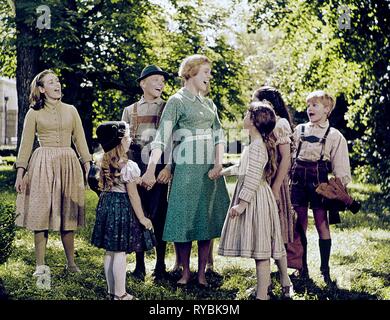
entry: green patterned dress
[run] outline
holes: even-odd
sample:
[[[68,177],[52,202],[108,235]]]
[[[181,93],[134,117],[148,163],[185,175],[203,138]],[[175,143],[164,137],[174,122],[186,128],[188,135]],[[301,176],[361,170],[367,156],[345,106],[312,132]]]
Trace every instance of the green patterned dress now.
[[[229,204],[229,198],[224,177],[213,180],[209,180],[208,173],[214,166],[215,146],[220,143],[225,143],[223,139],[223,133],[217,113],[217,109],[213,102],[209,99],[193,95],[187,88],[182,88],[169,99],[165,107],[155,139],[152,144],[152,150],[157,148],[164,150],[171,138],[176,145],[173,154],[175,167],[171,189],[168,202],[168,208],[163,237],[164,241],[185,242],[196,240],[207,240],[220,237],[221,232]]]

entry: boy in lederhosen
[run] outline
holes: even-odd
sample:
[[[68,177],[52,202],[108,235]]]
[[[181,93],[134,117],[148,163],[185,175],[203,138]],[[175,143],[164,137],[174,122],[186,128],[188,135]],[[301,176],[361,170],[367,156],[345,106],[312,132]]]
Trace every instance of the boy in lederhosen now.
[[[335,101],[330,95],[323,91],[316,91],[309,94],[306,99],[309,122],[296,126],[294,133],[295,152],[291,175],[291,202],[298,215],[294,243],[288,246],[287,253],[292,256],[300,251],[302,266],[297,272],[297,276],[308,279],[307,254],[307,244],[306,233],[308,221],[308,205],[313,211],[315,224],[319,237],[319,247],[321,259],[321,265],[320,269],[324,280],[327,284],[331,283],[329,264],[329,260],[331,249],[331,240],[328,216],[327,200],[316,192],[317,186],[323,182],[328,182],[328,173],[333,173],[334,176],[339,178],[345,187],[352,180],[351,176],[348,149],[346,139],[337,129],[330,127],[328,118],[335,105]],[[330,214],[329,219],[334,218]],[[329,213],[334,213],[333,209]]]
[[[161,98],[162,91],[169,74],[157,66],[153,65],[149,65],[142,70],[141,76],[137,79],[143,91],[143,95],[140,100],[124,109],[122,119],[130,124],[130,133],[132,140],[128,155],[130,159],[136,162],[141,170],[141,176],[145,173],[149,159],[150,149],[150,142],[153,141],[165,103]],[[161,280],[167,276],[165,261],[166,242],[162,241],[162,236],[166,217],[167,207],[167,203],[168,183],[171,177],[171,164],[166,164],[162,155],[161,162],[156,168],[157,182],[152,189],[138,188],[141,200],[146,216],[151,219],[153,224],[157,242],[156,249],[156,262],[154,272],[155,280]],[[143,281],[146,273],[145,269],[144,252],[136,252],[136,266],[133,272],[133,276]]]

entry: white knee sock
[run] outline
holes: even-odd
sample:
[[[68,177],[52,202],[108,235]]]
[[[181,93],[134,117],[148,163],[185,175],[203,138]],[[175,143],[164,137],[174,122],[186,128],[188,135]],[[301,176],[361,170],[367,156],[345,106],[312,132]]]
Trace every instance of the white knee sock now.
[[[107,290],[109,294],[114,294],[115,285],[114,281],[113,272],[113,262],[114,262],[113,258],[115,253],[111,251],[106,251],[106,253],[104,257],[104,268],[107,285]]]
[[[126,292],[126,253],[124,252],[116,252],[114,253],[113,262],[113,275],[114,279],[115,295],[119,296],[119,297],[125,294]]]

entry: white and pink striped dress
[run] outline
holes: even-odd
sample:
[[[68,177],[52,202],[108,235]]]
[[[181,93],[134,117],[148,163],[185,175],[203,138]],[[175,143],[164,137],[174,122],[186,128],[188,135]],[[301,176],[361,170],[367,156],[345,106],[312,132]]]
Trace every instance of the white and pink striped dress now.
[[[286,255],[283,238],[281,232],[278,209],[274,196],[270,187],[265,179],[264,170],[265,166],[268,161],[268,156],[266,146],[261,138],[253,141],[242,153],[239,165],[231,167],[228,174],[233,175],[238,175],[238,179],[230,207],[237,205],[240,199],[249,203],[246,209],[239,217],[231,218],[227,214],[224,224],[218,250],[218,254],[224,256],[241,257],[259,259],[259,260],[273,258],[277,260]]]

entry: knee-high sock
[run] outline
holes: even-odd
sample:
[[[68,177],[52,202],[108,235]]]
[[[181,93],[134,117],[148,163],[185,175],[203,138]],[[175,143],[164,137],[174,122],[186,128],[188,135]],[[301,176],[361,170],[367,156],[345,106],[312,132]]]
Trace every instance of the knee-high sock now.
[[[278,268],[280,276],[280,280],[282,287],[290,286],[291,284],[291,282],[288,274],[287,263],[287,257],[286,255],[281,258],[282,259],[276,260],[275,261],[275,262]]]
[[[331,239],[319,239],[319,247],[321,259],[321,265],[320,270],[323,271],[329,271],[329,261],[331,249]]]
[[[270,281],[270,261],[268,260],[255,260],[256,264],[257,284],[257,298],[263,300],[268,300],[268,288]]]
[[[106,251],[106,253],[104,257],[104,268],[107,285],[107,290],[109,294],[114,294],[115,284],[113,274],[113,265],[114,259],[113,261],[114,253],[115,252],[110,251]]]
[[[136,252],[136,265],[135,269],[143,271],[145,271],[144,253],[143,251],[141,252]]]
[[[115,290],[115,295],[120,296],[124,295],[126,292],[126,253],[124,252],[116,252],[114,253],[113,262],[113,274]]]
[[[155,269],[164,270],[166,269],[165,262],[166,243],[167,242],[160,240],[162,239],[158,239],[157,242],[155,250],[156,250],[156,260]]]

